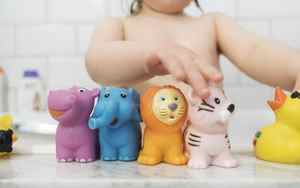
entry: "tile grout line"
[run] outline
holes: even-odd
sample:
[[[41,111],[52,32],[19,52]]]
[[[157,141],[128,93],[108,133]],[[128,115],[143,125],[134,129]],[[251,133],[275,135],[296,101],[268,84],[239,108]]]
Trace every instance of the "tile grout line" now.
[[[14,39],[13,43],[14,41],[13,48],[14,46],[14,51],[13,55],[14,57],[17,56],[17,29],[18,29],[16,25],[14,24],[13,28],[14,32],[13,30],[14,34]]]
[[[74,33],[74,44],[75,46],[74,51],[74,55],[76,55],[80,54],[80,48],[79,43],[80,45],[79,32],[79,27],[78,25],[74,25],[72,29]]]
[[[44,19],[46,20],[44,20],[46,24],[48,24],[50,19],[49,14],[49,0],[45,0],[44,10],[45,12],[45,18]]]
[[[239,0],[235,0],[234,3],[234,10],[235,18],[238,19],[239,15],[239,2],[240,4]]]

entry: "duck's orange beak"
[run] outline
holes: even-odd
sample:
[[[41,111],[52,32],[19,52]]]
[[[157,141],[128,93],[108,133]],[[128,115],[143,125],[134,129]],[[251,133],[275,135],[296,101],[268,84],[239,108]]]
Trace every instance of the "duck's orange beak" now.
[[[281,88],[277,87],[275,90],[275,100],[273,101],[268,101],[269,106],[271,107],[273,111],[275,111],[281,107],[284,103],[287,97],[283,90]]]

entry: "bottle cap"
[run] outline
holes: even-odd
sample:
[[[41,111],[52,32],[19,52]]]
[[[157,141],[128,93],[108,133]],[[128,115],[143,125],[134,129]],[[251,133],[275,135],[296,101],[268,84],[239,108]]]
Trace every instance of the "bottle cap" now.
[[[31,78],[35,78],[39,77],[39,72],[37,70],[31,69],[33,70],[25,70],[23,73],[23,77]]]

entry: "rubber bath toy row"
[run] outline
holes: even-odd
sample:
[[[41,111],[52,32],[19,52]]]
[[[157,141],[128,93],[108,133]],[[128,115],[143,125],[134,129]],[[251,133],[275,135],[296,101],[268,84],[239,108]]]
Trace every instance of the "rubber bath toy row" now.
[[[96,89],[90,90],[78,87],[73,87],[66,90],[58,90],[50,91],[48,98],[48,106],[50,115],[60,123],[56,132],[56,156],[58,161],[63,162],[70,162],[74,161],[81,162],[88,162],[95,161],[100,155],[102,160],[118,160],[127,161],[136,160],[140,146],[140,140],[141,134],[140,130],[139,101],[139,95],[135,90],[109,87],[105,87],[100,90]],[[97,103],[91,118],[90,116],[93,109],[95,100],[98,96]]]
[[[106,161],[132,161],[137,160],[139,164],[150,165],[155,165],[163,162],[175,165],[187,165],[192,168],[206,168],[212,165],[223,167],[235,167],[239,165],[230,152],[230,143],[227,133],[228,121],[235,109],[234,105],[225,96],[222,90],[210,87],[211,94],[209,98],[205,100],[199,98],[191,91],[187,98],[179,89],[173,86],[152,86],[140,97],[138,92],[131,88],[103,87],[99,89],[89,90],[77,87],[66,90],[51,91],[48,100],[49,111],[52,117],[59,121],[56,138],[57,161],[66,162],[76,161],[83,162],[95,161],[98,157]],[[142,138],[140,124],[142,120],[145,125],[144,133]],[[98,98],[93,112],[94,100]]]

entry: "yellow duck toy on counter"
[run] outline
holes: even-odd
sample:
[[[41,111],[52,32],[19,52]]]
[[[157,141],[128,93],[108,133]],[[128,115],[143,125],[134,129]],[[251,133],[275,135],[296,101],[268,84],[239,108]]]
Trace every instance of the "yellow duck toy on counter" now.
[[[276,88],[274,101],[268,101],[268,103],[274,112],[276,117],[276,121],[272,124],[263,128],[258,132],[256,133],[254,142],[255,154],[257,158],[262,160],[281,163],[294,164],[300,164],[300,91],[295,91],[288,97],[281,88]]]
[[[12,145],[17,139],[17,138],[12,129],[12,125],[13,119],[10,115],[4,115],[0,117],[0,156],[2,156],[12,152]]]

